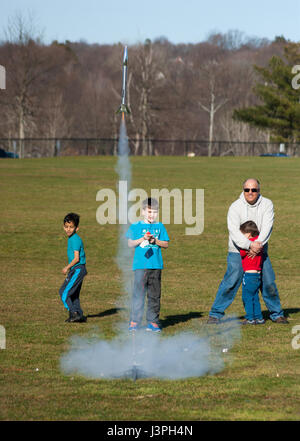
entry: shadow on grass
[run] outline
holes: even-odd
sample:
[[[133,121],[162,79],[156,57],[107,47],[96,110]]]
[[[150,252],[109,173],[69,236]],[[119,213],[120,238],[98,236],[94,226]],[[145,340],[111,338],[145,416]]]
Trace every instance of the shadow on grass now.
[[[86,316],[89,318],[99,318],[111,315],[116,314],[120,311],[125,310],[125,308],[112,308],[107,310],[97,313],[99,314],[90,314]]]
[[[300,308],[285,308],[287,309],[283,309],[284,313],[285,318],[286,317],[288,317],[291,315],[289,314],[294,314],[300,312]]]
[[[160,319],[160,323],[162,328],[168,328],[166,327],[177,325],[175,324],[186,322],[192,319],[197,318],[201,318],[203,314],[199,312],[192,312],[185,314],[181,314],[168,316],[167,315],[165,319]]]
[[[290,316],[290,314],[294,314],[300,312],[300,308],[285,308],[287,309],[283,309],[283,313],[284,317],[289,318]],[[270,317],[270,312],[268,310],[264,310],[263,312],[262,310],[263,318],[266,320],[271,320]]]
[[[288,318],[289,316],[290,318],[290,314],[294,314],[300,312],[300,308],[285,308],[287,309],[283,309],[284,317]],[[267,310],[262,310],[262,313],[264,320],[271,320],[270,317],[270,312]],[[239,317],[239,319],[243,319],[246,317],[243,315]]]

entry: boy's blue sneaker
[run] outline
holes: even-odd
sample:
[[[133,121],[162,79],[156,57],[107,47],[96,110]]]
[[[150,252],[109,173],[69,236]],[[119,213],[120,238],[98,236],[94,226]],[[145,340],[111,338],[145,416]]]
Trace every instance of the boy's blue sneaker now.
[[[263,318],[261,319],[257,319],[255,320],[255,324],[261,325],[259,324],[265,324],[265,320]]]
[[[130,330],[128,331],[135,331],[139,328],[137,328],[137,323],[132,321],[131,321],[128,329]]]
[[[249,325],[247,324],[251,325],[255,325],[256,323],[256,321],[254,320],[250,320],[246,319],[242,321],[242,325]]]
[[[150,322],[147,327],[146,330],[146,331],[155,332],[161,332],[161,329],[160,328],[156,323]]]

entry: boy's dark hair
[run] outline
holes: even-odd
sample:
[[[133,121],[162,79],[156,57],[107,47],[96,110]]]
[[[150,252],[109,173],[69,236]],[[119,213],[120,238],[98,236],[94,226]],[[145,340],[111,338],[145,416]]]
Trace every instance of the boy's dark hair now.
[[[69,213],[64,217],[63,224],[73,222],[75,227],[77,228],[79,224],[80,218],[80,216],[78,214],[74,213]]]
[[[258,236],[259,235],[259,231],[257,226],[255,222],[251,221],[246,221],[246,222],[240,225],[240,231],[243,233],[251,233],[251,236],[254,237]]]
[[[150,198],[152,197],[145,199],[142,204],[142,208],[144,209],[148,207],[154,210],[158,210],[159,209],[159,205],[157,200],[154,198]]]

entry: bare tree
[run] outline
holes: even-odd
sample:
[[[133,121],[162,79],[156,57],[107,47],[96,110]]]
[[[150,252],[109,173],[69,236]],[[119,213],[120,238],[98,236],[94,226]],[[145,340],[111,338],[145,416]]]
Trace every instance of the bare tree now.
[[[36,30],[31,17],[27,18],[17,13],[13,20],[11,19],[6,33],[7,39],[5,46],[7,77],[8,86],[7,91],[2,103],[9,108],[8,113],[10,116],[9,124],[17,136],[20,140],[19,147],[19,156],[24,158],[24,137],[29,137],[38,131],[38,126],[40,117],[43,113],[42,104],[44,98],[47,94],[55,81],[55,75],[59,65],[58,48],[54,51],[52,47],[42,45],[41,40],[41,35]]]
[[[220,78],[222,78],[222,65],[213,59],[212,62],[208,63],[201,68],[202,73],[206,79],[207,92],[206,95],[206,103],[198,100],[199,105],[203,110],[209,114],[209,130],[208,141],[209,139],[208,148],[208,156],[212,156],[212,149],[214,133],[214,123],[215,115],[230,99],[224,96],[224,91],[220,83]]]
[[[135,51],[132,62],[128,78],[128,105],[134,108],[130,115],[130,122],[135,132],[135,154],[137,154],[141,144],[141,155],[153,154],[153,148],[150,140],[151,128],[155,117],[152,105],[152,97],[153,91],[159,81],[157,77],[159,70],[159,65],[158,60],[155,55],[153,46],[150,40],[146,40],[145,44],[138,46]]]
[[[34,42],[36,36],[38,41],[40,36],[35,35],[35,29],[32,16],[27,19],[20,13],[16,13],[14,17],[9,19],[8,26],[5,32],[6,38],[8,43],[7,47],[8,51],[8,62],[7,67],[8,75],[8,79],[12,84],[14,92],[11,98],[10,107],[14,110],[10,112],[11,118],[10,122],[16,125],[18,136],[20,140],[19,151],[19,155],[22,159],[24,155],[24,144],[22,140],[25,138],[25,132],[26,128],[33,128],[34,124],[31,110],[32,106],[32,102],[30,94],[30,89],[35,78],[35,73],[33,70],[36,46]]]

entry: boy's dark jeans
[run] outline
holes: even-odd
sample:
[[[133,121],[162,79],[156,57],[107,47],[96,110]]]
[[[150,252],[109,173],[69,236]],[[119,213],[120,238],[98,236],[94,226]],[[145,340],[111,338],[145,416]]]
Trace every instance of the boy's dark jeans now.
[[[72,314],[76,312],[82,317],[83,316],[83,312],[80,306],[80,302],[79,298],[80,292],[82,285],[83,280],[87,273],[85,265],[77,265],[76,267],[70,270],[66,278],[59,291],[60,296],[63,303],[66,308]]]
[[[249,273],[245,272],[243,277],[242,288],[242,298],[244,305],[246,314],[245,317],[248,321],[249,320],[263,319],[259,298],[259,291],[261,283],[261,273]]]
[[[131,314],[130,321],[136,322],[139,326],[141,323],[143,318],[145,298],[147,292],[147,298],[148,302],[146,315],[146,319],[148,323],[152,322],[153,323],[159,324],[160,303],[161,293],[161,269],[137,269],[135,271],[131,310]]]

